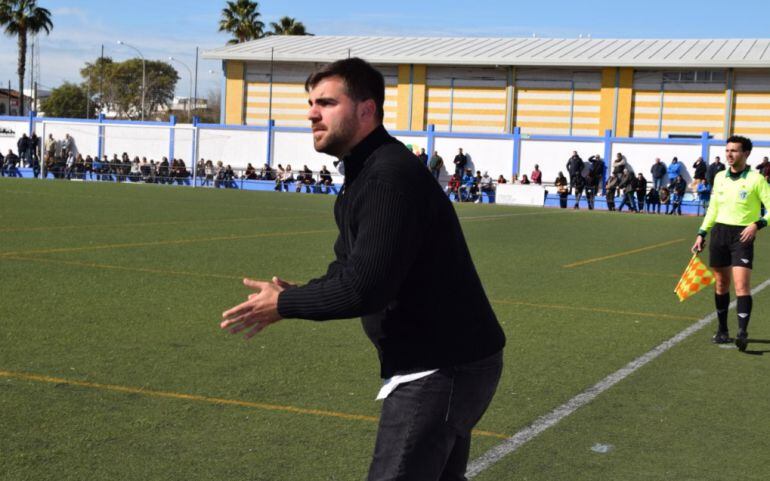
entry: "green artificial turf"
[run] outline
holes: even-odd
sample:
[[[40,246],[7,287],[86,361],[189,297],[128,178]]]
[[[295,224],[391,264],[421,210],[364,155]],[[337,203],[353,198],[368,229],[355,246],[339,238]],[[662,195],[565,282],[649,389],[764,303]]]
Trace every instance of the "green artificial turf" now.
[[[274,275],[300,283],[325,272],[336,236],[330,196],[0,178],[0,480],[355,480],[364,478],[373,446],[379,404],[373,400],[379,385],[376,355],[355,319],[320,323],[286,319],[247,342],[218,329],[220,314],[250,293],[239,281],[244,276],[265,280]],[[487,432],[474,437],[472,459],[501,442],[494,434],[509,436],[713,311],[713,297],[710,290],[680,304],[673,292],[700,220],[696,218],[464,204],[457,207],[476,265],[508,338],[503,377],[495,400],[477,428]],[[477,476],[481,480],[681,480],[766,479],[770,466],[765,446],[770,430],[766,417],[770,343],[751,342],[748,355],[711,346],[709,325]],[[756,294],[751,339],[770,339],[768,291]],[[754,285],[770,277],[770,251],[763,230],[757,240]],[[611,446],[606,454],[590,450],[596,444]]]

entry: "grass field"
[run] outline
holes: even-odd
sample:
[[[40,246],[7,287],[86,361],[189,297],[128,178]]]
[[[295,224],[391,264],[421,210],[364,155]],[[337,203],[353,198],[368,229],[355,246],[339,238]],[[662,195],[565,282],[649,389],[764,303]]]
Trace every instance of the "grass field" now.
[[[356,319],[321,323],[285,319],[248,342],[219,330],[220,313],[249,294],[239,279],[277,276],[301,282],[321,274],[330,260],[335,234],[331,197],[150,186],[0,179],[0,480],[364,480],[372,449],[379,406],[374,397],[379,385],[376,355]],[[458,205],[457,209],[480,275],[508,337],[503,377],[495,400],[478,427],[472,453],[474,458],[714,311],[710,290],[680,304],[672,292],[701,219],[482,205]],[[477,480],[766,480],[770,474],[768,402],[770,398],[770,288],[755,295],[748,353],[710,345],[714,322],[685,340],[478,475]],[[770,278],[770,233],[762,231],[757,241],[754,286]],[[591,450],[597,444],[611,446],[605,454]]]

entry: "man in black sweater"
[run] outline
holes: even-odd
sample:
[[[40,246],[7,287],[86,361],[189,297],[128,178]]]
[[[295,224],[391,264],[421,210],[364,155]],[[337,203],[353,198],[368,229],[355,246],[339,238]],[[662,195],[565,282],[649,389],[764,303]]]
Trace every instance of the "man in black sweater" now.
[[[345,181],[333,211],[340,232],[333,248],[337,259],[329,265],[326,275],[297,287],[275,277],[269,283],[244,279],[244,284],[258,291],[245,302],[225,312],[221,327],[235,333],[246,330],[247,339],[283,317],[323,320],[361,316],[364,329],[377,349],[385,382],[377,399],[385,399],[368,480],[464,479],[472,429],[489,405],[501,374],[504,335],[481,285],[454,209],[430,173],[410,151],[383,128],[384,81],[381,74],[361,59],[355,58],[334,62],[311,75],[306,82],[315,150],[338,157],[344,165]]]

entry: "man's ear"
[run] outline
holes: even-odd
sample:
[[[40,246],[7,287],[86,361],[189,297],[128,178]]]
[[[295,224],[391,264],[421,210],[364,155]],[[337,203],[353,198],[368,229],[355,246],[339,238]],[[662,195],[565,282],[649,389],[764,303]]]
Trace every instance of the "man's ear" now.
[[[375,103],[373,99],[369,99],[360,103],[360,110],[359,114],[362,119],[369,119],[374,117],[376,112],[376,107]]]

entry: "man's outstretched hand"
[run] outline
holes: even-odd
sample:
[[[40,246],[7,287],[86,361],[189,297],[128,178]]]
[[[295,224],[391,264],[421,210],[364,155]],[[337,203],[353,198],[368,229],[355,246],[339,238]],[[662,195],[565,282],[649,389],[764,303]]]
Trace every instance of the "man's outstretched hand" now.
[[[234,334],[249,329],[244,338],[249,339],[269,325],[282,319],[277,308],[279,294],[289,288],[296,286],[276,277],[273,277],[272,282],[251,280],[247,278],[243,280],[244,285],[257,291],[249,295],[246,301],[224,312],[222,316],[223,320],[220,324],[221,329],[228,329]]]

